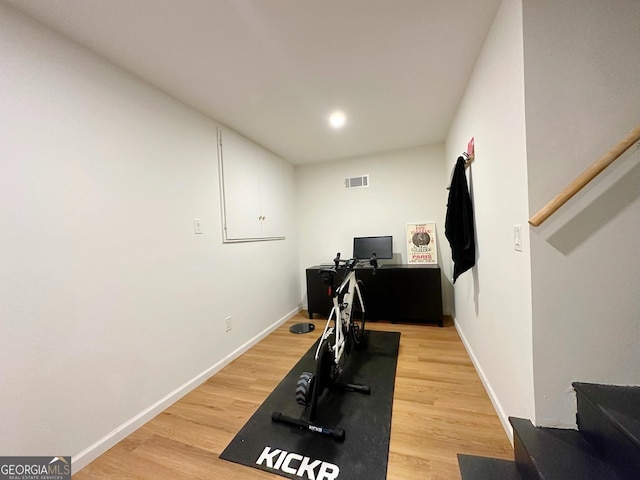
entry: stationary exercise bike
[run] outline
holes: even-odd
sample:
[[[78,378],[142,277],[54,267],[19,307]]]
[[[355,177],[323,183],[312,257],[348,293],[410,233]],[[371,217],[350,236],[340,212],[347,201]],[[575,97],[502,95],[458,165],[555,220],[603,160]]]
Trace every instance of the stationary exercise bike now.
[[[305,406],[306,418],[294,418],[273,411],[272,421],[293,425],[343,441],[345,437],[345,429],[324,427],[314,423],[319,398],[325,390],[333,388],[370,395],[370,388],[365,385],[342,383],[337,381],[342,372],[353,349],[364,345],[366,341],[365,330],[365,311],[362,295],[362,282],[356,278],[355,266],[365,263],[355,259],[341,260],[339,252],[334,260],[334,266],[321,269],[319,273],[327,287],[328,294],[332,299],[333,305],[315,354],[316,367],[315,372],[304,372],[300,375],[296,389],[296,402]],[[374,269],[374,275],[378,265],[376,255],[372,254],[369,263]],[[336,281],[340,271],[344,272],[338,286]]]

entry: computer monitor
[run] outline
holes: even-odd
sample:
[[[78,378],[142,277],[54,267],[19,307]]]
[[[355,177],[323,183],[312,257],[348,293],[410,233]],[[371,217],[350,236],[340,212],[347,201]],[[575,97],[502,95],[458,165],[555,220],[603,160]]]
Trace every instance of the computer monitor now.
[[[354,237],[353,246],[353,258],[360,260],[369,260],[374,252],[378,259],[393,259],[392,236],[372,236],[370,237]]]

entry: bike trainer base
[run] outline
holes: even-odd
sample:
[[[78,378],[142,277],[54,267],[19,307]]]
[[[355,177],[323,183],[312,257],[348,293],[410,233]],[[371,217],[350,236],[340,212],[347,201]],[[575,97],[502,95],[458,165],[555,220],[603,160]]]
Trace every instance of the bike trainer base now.
[[[314,356],[317,346],[317,341],[280,383],[221,454],[220,458],[294,479],[317,480],[352,479],[385,480],[387,469],[393,397],[400,333],[367,331],[367,345],[361,350],[353,351],[339,381],[345,383],[365,384],[371,387],[371,395],[339,390],[325,391],[319,401],[314,423],[330,428],[341,427],[347,432],[344,441],[340,442],[330,437],[285,424],[271,422],[272,412],[277,411],[287,416],[303,418],[306,409],[295,402],[295,391],[299,375],[304,371],[315,372]]]

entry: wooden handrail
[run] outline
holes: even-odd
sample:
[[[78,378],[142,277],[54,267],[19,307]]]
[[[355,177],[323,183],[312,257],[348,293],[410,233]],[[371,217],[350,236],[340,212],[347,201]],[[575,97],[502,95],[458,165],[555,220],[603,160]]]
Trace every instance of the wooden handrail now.
[[[529,220],[529,224],[535,227],[542,223],[592,180],[627,150],[636,142],[640,140],[640,125],[639,125],[626,135],[622,140],[575,179],[554,198]]]

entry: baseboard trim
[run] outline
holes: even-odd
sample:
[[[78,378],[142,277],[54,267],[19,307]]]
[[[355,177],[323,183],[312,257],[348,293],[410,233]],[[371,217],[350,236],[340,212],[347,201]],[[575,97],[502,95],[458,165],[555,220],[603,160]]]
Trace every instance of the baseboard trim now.
[[[300,305],[291,311],[206,370],[176,389],[141,412],[119,426],[96,442],[72,457],[72,471],[76,473],[147,422],[170,406],[185,395],[206,381],[234,360],[247,351],[300,311]]]
[[[507,435],[512,446],[514,445],[514,438],[513,429],[504,410],[484,372],[464,334],[459,324],[454,317],[454,325],[463,344],[486,391],[497,413],[504,430]]]

